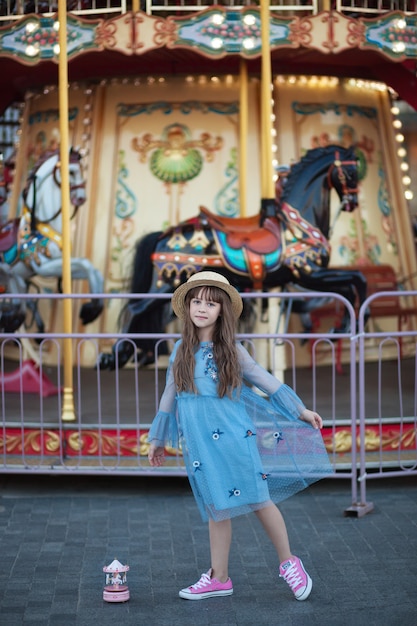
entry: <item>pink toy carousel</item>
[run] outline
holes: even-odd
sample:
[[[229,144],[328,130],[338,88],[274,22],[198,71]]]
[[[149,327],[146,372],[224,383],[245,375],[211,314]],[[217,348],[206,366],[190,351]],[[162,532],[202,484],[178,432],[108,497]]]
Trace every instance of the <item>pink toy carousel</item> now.
[[[130,599],[130,593],[127,584],[127,578],[126,573],[130,568],[126,565],[122,565],[116,558],[110,565],[103,567],[103,571],[105,574],[105,586],[103,592],[103,599],[107,602],[124,602]]]

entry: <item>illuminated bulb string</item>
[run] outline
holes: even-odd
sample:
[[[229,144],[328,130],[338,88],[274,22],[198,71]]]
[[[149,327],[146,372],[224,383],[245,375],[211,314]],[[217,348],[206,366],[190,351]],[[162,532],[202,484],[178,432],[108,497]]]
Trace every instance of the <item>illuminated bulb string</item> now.
[[[276,173],[279,164],[278,155],[278,148],[276,140],[277,134],[275,126],[275,113],[274,86],[286,85],[316,88],[326,88],[337,87],[342,80],[334,76],[276,75],[271,86],[272,112],[271,118],[272,126],[271,130],[272,138],[272,158],[273,168]],[[400,168],[403,175],[402,182],[405,188],[404,195],[407,200],[413,200],[413,194],[410,188],[411,180],[409,173],[409,166],[406,159],[407,153],[403,145],[404,139],[401,120],[398,118],[400,111],[398,107],[394,105],[391,109],[396,140],[399,145],[397,154],[401,161]],[[228,86],[233,86],[238,83],[239,77],[229,74],[224,76],[210,75],[188,75],[183,79],[186,84],[198,84],[203,85],[211,83],[218,84],[223,83]],[[102,80],[98,83],[103,86],[107,84],[137,85],[144,84],[151,86],[170,82],[166,77],[158,76],[145,76],[147,77],[123,78],[114,78],[110,80]],[[87,146],[91,136],[91,117],[92,97],[94,86],[84,88],[87,99],[84,109],[85,113],[82,140],[82,151],[84,155],[88,154]],[[389,90],[386,84],[379,82],[352,78],[345,81],[347,88],[353,89],[385,92]],[[42,87],[41,93],[47,94],[57,89],[56,85]],[[33,23],[28,23],[28,33],[32,34],[33,28]],[[32,92],[26,98],[37,97],[38,93]],[[274,173],[274,181],[278,179],[278,174]]]
[[[276,142],[277,134],[275,126],[276,117],[275,112],[275,96],[274,85],[272,82],[271,87],[271,107],[272,111],[271,120],[272,154],[272,166],[274,173],[273,178],[274,184],[278,180],[279,176],[277,172],[279,166],[278,151],[278,146]]]
[[[404,188],[404,196],[407,201],[411,201],[413,198],[413,193],[410,188],[411,183],[411,179],[408,174],[409,170],[409,165],[406,159],[407,157],[407,152],[403,145],[405,140],[404,134],[401,131],[402,127],[402,123],[399,117],[400,111],[399,107],[394,104],[391,108],[391,113],[393,117],[392,125],[395,130],[395,139],[399,146],[397,150],[397,154],[400,160],[400,169],[403,174],[402,181]]]
[[[400,111],[398,107],[394,105],[391,109],[393,120],[392,122],[395,133],[395,139],[399,146],[397,150],[397,154],[400,160],[400,168],[403,175],[402,180],[404,187],[404,197],[409,201],[413,199],[413,193],[410,188],[411,183],[411,179],[409,175],[409,165],[406,159],[407,153],[404,144],[405,138],[402,132],[402,123],[399,117]],[[317,88],[324,88],[335,87],[340,83],[339,78],[335,77],[319,76],[309,76],[277,75],[274,80],[275,84],[279,86],[284,84],[297,86]],[[394,98],[397,95],[384,83],[360,79],[351,78],[346,80],[345,84],[348,89],[384,92],[389,91]],[[276,168],[278,163],[273,163]]]

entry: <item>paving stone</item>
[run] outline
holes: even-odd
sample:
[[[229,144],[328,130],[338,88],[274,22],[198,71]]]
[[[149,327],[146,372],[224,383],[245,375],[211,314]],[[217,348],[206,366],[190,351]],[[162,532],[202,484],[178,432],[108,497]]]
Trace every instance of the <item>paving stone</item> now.
[[[350,483],[344,480],[324,481],[282,503],[280,507],[286,521],[293,551],[301,557],[313,577],[313,591],[307,602],[296,602],[288,587],[278,576],[275,554],[255,515],[234,519],[230,571],[234,584],[234,596],[190,603],[178,597],[178,589],[194,582],[209,566],[208,526],[201,521],[187,482],[183,478],[63,477],[5,475],[0,478],[0,624],[10,626],[108,626],[121,623],[131,626],[280,626],[369,626],[373,624],[400,626],[417,623],[416,581],[417,577],[417,483],[413,477],[373,481],[368,488],[369,500],[374,502],[375,510],[362,518],[344,517],[343,512],[350,503]],[[103,567],[115,558],[131,566],[128,577],[131,598],[127,603],[113,604],[104,602],[102,596],[104,581]]]

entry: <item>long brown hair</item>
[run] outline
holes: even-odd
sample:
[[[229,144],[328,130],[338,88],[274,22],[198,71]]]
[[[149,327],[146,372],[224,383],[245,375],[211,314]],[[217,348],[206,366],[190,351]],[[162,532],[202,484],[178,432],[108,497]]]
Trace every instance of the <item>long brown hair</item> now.
[[[232,311],[230,297],[221,289],[214,286],[199,286],[192,289],[186,294],[185,303],[187,314],[183,320],[182,341],[178,348],[173,367],[174,378],[177,389],[181,391],[198,393],[194,382],[195,354],[199,346],[198,330],[191,320],[189,313],[190,303],[192,299],[198,296],[221,305],[221,312],[216,322],[213,334],[213,353],[218,373],[218,393],[220,397],[231,394],[233,390],[241,386],[241,370],[238,359],[235,336],[236,321]]]

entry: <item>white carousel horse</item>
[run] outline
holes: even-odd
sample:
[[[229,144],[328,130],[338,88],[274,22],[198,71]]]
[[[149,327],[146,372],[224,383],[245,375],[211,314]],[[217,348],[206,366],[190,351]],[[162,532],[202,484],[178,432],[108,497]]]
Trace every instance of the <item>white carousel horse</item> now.
[[[44,155],[29,175],[26,186],[22,194],[24,205],[21,217],[7,222],[0,229],[0,289],[12,297],[0,300],[0,332],[15,332],[25,320],[26,305],[31,307],[41,331],[43,324],[32,302],[15,298],[16,294],[27,292],[32,278],[37,276],[61,279],[63,266],[62,251],[61,175],[61,174],[58,150]],[[79,208],[86,200],[85,187],[80,164],[80,154],[71,148],[69,159],[69,175],[70,201],[74,208],[73,218]],[[88,280],[90,294],[102,294],[104,281],[101,273],[87,258],[71,258],[71,279]],[[80,312],[80,318],[84,324],[94,321],[103,310],[103,300],[94,297],[91,301],[83,303]]]

